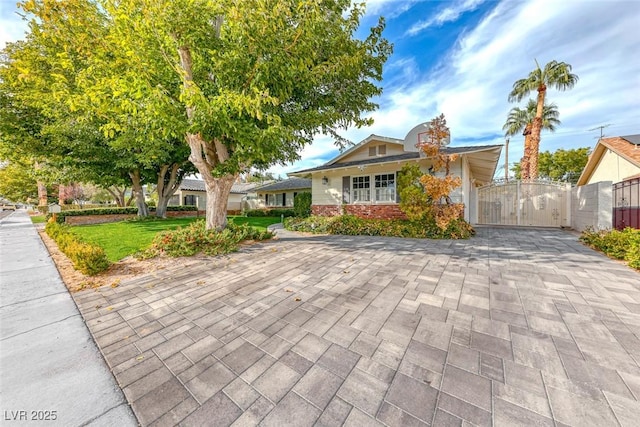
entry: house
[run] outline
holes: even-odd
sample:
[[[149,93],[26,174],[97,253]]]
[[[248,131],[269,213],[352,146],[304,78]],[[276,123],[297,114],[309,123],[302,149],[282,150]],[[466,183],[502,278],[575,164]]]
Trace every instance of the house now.
[[[307,178],[289,178],[289,179],[278,181],[259,187],[254,190],[257,194],[257,203],[255,208],[288,207],[290,208],[294,206],[294,198],[298,193],[307,192],[311,192],[312,184],[312,180]]]
[[[169,205],[184,205],[197,206],[199,210],[206,210],[206,192],[203,180],[195,179],[183,179],[178,191],[172,196]],[[259,183],[250,183],[234,183],[229,196],[227,207],[227,211],[231,213],[239,213],[242,209],[242,205],[245,199],[255,197],[255,188],[261,185]]]
[[[604,181],[610,181],[617,183],[640,173],[640,134],[635,135],[610,137],[599,139],[581,175],[578,180],[577,185],[581,186]]]
[[[397,175],[403,166],[409,163],[417,163],[425,174],[432,171],[433,161],[416,147],[428,124],[424,123],[412,129],[403,140],[375,135],[371,135],[353,147],[321,166],[290,173],[290,176],[311,178],[312,184],[312,213],[318,215],[337,215],[343,212],[371,218],[403,218],[404,215],[399,208],[399,196],[397,190]],[[483,146],[447,147],[443,151],[448,154],[457,155],[450,165],[450,173],[461,177],[463,185],[451,194],[452,201],[465,204],[465,219],[475,223],[475,188],[491,182],[493,178],[501,152],[502,145],[487,145]]]

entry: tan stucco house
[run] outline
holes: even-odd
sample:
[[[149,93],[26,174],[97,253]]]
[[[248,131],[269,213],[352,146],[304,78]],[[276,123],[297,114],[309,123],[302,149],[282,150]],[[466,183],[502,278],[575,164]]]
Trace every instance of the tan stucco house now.
[[[425,174],[430,173],[433,161],[425,156],[416,146],[422,124],[413,129],[404,140],[375,135],[370,136],[348,150],[321,166],[290,173],[289,176],[310,178],[312,183],[312,212],[317,215],[337,215],[345,212],[372,218],[400,218],[404,216],[398,207],[399,199],[397,191],[397,174],[406,163],[416,163]],[[465,219],[475,222],[475,188],[491,182],[500,156],[502,145],[487,145],[485,146],[447,147],[444,152],[458,155],[451,165],[449,173],[462,177],[462,186],[451,194],[452,201],[465,204]]]
[[[633,135],[601,138],[597,143],[581,175],[578,180],[577,185],[581,186],[599,182],[608,181],[615,183],[619,182],[636,175],[640,174],[640,134]]]

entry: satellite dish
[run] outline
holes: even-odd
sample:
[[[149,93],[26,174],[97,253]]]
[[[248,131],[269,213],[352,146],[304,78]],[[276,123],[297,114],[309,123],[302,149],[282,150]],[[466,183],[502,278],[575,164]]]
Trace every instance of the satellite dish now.
[[[428,142],[428,132],[430,128],[430,122],[425,122],[416,126],[410,130],[407,134],[404,139],[404,151],[415,152],[419,151],[417,145]],[[445,139],[444,145],[448,145],[450,142],[450,131]]]

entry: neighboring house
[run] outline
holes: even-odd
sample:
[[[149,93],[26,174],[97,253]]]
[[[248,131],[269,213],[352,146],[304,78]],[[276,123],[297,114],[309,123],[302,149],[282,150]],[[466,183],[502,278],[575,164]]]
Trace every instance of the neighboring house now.
[[[578,180],[577,185],[581,186],[604,181],[610,181],[617,183],[640,173],[640,134],[635,135],[601,138],[597,143],[581,175]]]
[[[417,163],[425,174],[432,171],[432,159],[428,158],[415,146],[425,129],[426,124],[421,124],[412,129],[404,140],[373,135],[321,166],[292,173],[291,176],[312,178],[312,213],[319,215],[337,215],[345,212],[372,218],[400,218],[405,216],[398,207],[399,199],[397,188],[397,174],[406,163]],[[475,223],[475,188],[491,182],[493,178],[501,152],[502,145],[450,147],[444,148],[445,153],[458,155],[450,166],[450,173],[461,177],[463,185],[451,194],[452,201],[465,204],[465,219]]]
[[[312,184],[312,180],[307,178],[290,178],[282,181],[278,181],[259,187],[254,190],[257,194],[257,202],[253,208],[291,207],[294,207],[294,198],[298,193],[307,192],[311,192]]]
[[[195,179],[184,179],[175,195],[171,198],[170,205],[186,205],[197,206],[199,210],[206,210],[206,192],[203,180]],[[241,211],[243,201],[247,198],[255,197],[255,189],[261,183],[237,183],[233,185],[230,193],[227,206],[227,211],[235,213]]]

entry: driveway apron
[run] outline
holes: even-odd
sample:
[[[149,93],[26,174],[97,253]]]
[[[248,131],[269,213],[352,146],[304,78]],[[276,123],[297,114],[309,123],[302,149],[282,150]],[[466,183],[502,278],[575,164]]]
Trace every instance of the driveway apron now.
[[[253,245],[226,257],[176,260],[175,266],[152,272],[118,285],[74,294],[84,318],[142,425],[389,425],[576,425],[637,425],[640,414],[640,274],[580,244],[575,235],[559,230],[537,229],[479,228],[474,239],[458,241],[336,236],[296,236],[283,232],[279,241]]]

